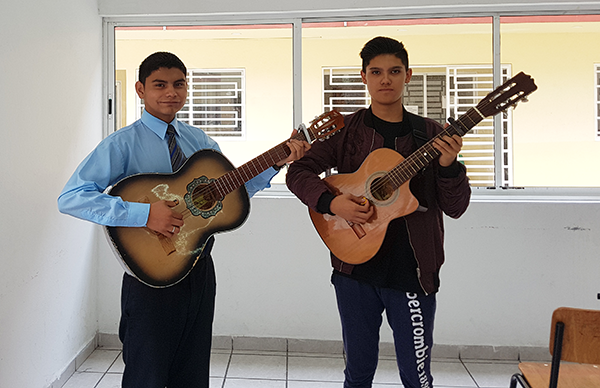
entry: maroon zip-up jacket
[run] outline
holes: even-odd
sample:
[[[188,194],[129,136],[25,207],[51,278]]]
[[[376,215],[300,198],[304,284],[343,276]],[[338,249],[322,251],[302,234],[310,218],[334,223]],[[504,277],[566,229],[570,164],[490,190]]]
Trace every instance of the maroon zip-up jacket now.
[[[453,173],[448,176],[446,169],[440,166],[437,159],[411,179],[411,189],[426,211],[418,211],[405,216],[409,237],[418,265],[417,272],[421,287],[426,294],[437,292],[438,286],[438,272],[444,261],[443,241],[444,237],[443,213],[453,218],[458,218],[465,212],[469,204],[471,191],[464,166],[459,164],[452,166]],[[317,205],[321,196],[330,191],[318,175],[330,168],[337,168],[339,173],[354,173],[371,151],[383,147],[384,138],[374,130],[371,109],[362,109],[353,114],[346,116],[344,120],[345,126],[340,132],[323,142],[315,142],[303,158],[292,163],[287,174],[286,182],[290,190],[305,204],[315,211],[319,211]],[[430,140],[444,129],[433,120],[414,115],[404,110],[404,120],[410,120],[412,128],[420,127]],[[396,150],[406,158],[417,149],[415,141],[403,142],[396,140]],[[341,262],[331,254],[334,269],[342,270],[336,267]]]

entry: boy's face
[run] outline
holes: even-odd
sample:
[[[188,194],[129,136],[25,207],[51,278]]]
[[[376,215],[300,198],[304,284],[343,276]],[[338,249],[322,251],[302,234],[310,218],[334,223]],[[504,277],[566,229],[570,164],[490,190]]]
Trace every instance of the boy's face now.
[[[161,68],[151,73],[143,85],[139,80],[136,84],[136,91],[139,97],[144,100],[145,108],[149,113],[167,123],[169,123],[174,119],[177,112],[185,105],[187,94],[187,86],[186,77],[180,69],[174,68]]]
[[[362,82],[366,84],[373,104],[392,105],[397,103],[402,104],[402,100],[405,84],[409,82],[412,75],[412,69],[406,69],[401,59],[391,54],[383,54],[373,58],[367,66],[365,72],[361,71]]]

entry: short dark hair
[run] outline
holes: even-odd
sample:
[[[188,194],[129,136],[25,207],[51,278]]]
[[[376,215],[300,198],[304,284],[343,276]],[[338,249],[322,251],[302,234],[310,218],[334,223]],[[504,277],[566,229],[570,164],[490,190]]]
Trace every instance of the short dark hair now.
[[[362,58],[362,71],[365,72],[367,67],[373,58],[385,54],[390,54],[395,56],[401,60],[408,71],[409,65],[408,54],[402,42],[396,40],[388,37],[380,37],[373,38],[373,39],[366,43],[360,53],[360,57]]]
[[[168,68],[166,69],[176,68],[182,71],[184,75],[187,75],[187,70],[184,64],[176,55],[169,52],[155,52],[142,61],[140,65],[138,78],[141,83],[145,85],[146,79],[155,71],[161,68]]]

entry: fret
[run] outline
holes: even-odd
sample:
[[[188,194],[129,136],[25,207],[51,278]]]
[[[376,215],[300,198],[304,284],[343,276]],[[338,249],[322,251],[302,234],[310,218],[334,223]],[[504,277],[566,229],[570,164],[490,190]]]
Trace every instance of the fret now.
[[[386,174],[387,180],[392,183],[392,187],[395,189],[400,186],[398,177],[399,178],[397,174],[395,174],[393,170],[389,172],[391,173]]]
[[[238,170],[241,176],[243,173],[243,181],[249,181],[252,177],[249,173],[247,164],[243,166],[240,168]]]
[[[227,194],[231,192],[231,179],[235,178],[236,177],[231,175],[233,174],[228,173],[224,175],[220,178],[220,179],[224,192]]]
[[[480,121],[478,120],[476,120],[470,117],[469,112],[470,112],[469,110],[462,118],[461,116],[461,120],[464,116],[465,119],[469,119],[469,120],[471,123],[471,127],[475,125]],[[460,119],[459,120],[460,122]]]
[[[222,178],[216,179],[213,183],[217,188],[219,194],[219,198],[223,198],[228,193],[225,189],[222,184]]]
[[[259,161],[255,159],[250,162],[250,163],[254,170],[253,176],[259,175],[261,171],[259,170],[260,166],[260,163],[258,162]],[[259,168],[257,168],[256,163],[258,163],[259,164]]]

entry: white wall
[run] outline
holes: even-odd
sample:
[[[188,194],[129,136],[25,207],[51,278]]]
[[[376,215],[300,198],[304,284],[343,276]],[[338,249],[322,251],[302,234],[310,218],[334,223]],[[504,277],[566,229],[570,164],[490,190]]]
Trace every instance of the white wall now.
[[[466,214],[459,220],[446,219],[446,245],[447,261],[442,270],[435,338],[436,343],[453,345],[547,346],[551,312],[560,305],[600,309],[596,296],[600,289],[600,205],[566,204],[510,204],[472,203]],[[327,250],[314,230],[305,207],[296,199],[253,198],[250,218],[240,229],[218,235],[213,255],[217,272],[217,301],[215,327],[215,335],[341,340],[340,329],[333,290],[329,280],[331,272]],[[102,308],[113,312],[100,313],[100,332],[117,333],[120,267],[107,248],[100,263],[102,277],[99,300]],[[390,330],[384,329],[382,339],[391,343]]]
[[[1,182],[3,203],[0,224],[0,387],[47,387],[97,332],[97,274],[96,245],[92,227],[58,213],[56,199],[73,168],[101,138],[102,131],[100,111],[101,93],[101,22],[95,0],[65,0],[50,2],[25,0],[3,3],[0,15],[0,116],[2,120]]]

